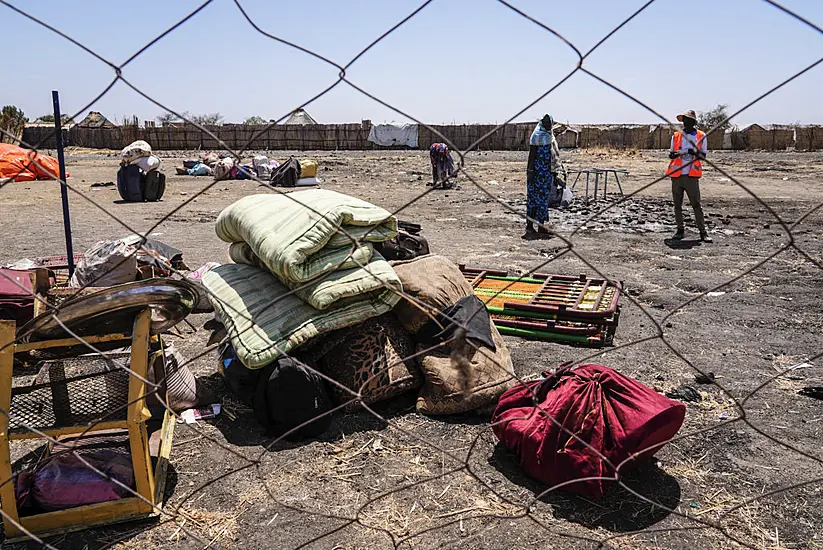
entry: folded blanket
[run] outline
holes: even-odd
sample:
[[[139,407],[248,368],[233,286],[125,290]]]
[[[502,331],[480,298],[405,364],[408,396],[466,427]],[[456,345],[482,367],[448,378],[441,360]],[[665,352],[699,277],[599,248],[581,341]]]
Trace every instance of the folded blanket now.
[[[247,368],[260,368],[316,337],[334,330],[354,325],[391,310],[399,298],[395,293],[389,300],[380,292],[365,293],[339,302],[333,307],[319,311],[294,294],[271,273],[259,267],[239,264],[227,264],[212,269],[203,275],[202,283],[210,293],[210,298],[218,318],[225,326],[232,345],[240,360]],[[343,284],[339,278],[320,282],[333,287]]]
[[[340,269],[355,268],[367,262],[372,256],[371,242],[381,242],[393,238],[397,233],[397,221],[388,211],[357,198],[327,190],[314,189],[284,194],[251,195],[239,200],[222,211],[216,223],[216,231],[219,238],[232,244],[229,255],[236,263],[251,263],[254,257],[286,284],[304,283],[323,273]],[[348,234],[358,242],[353,243]]]

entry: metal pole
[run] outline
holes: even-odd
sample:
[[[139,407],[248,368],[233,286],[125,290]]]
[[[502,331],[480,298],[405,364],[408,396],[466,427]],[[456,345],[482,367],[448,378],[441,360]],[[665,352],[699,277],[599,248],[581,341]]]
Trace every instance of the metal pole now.
[[[54,113],[55,135],[59,167],[60,186],[67,256],[67,260],[70,278],[75,270],[69,207],[66,181],[66,173],[62,135],[61,122],[61,116],[58,91],[52,91]]]

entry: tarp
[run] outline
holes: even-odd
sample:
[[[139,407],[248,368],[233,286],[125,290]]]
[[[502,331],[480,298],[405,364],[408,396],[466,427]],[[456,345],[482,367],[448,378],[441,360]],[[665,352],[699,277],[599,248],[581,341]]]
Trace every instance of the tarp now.
[[[367,140],[378,145],[387,147],[396,146],[406,146],[414,148],[418,147],[418,125],[414,124],[404,124],[400,125],[388,124],[372,125]]]
[[[14,145],[0,143],[0,179],[9,178],[18,182],[59,178],[59,168],[58,161],[52,157],[36,153],[32,150],[28,150]],[[66,177],[70,177],[67,172]]]

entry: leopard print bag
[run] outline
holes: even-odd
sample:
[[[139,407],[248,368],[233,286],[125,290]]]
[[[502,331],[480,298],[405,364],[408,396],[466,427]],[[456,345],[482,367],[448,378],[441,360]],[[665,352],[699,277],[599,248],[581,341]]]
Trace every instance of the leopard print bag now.
[[[416,359],[407,359],[415,353],[415,346],[411,338],[392,314],[385,314],[339,332],[338,337],[342,335],[341,341],[319,359],[318,366],[325,375],[355,392],[361,391],[364,404],[371,404],[386,400],[422,386],[423,376]],[[333,402],[338,405],[352,401],[355,396],[335,385],[331,384]],[[358,408],[360,404],[355,401],[344,408],[350,410]]]

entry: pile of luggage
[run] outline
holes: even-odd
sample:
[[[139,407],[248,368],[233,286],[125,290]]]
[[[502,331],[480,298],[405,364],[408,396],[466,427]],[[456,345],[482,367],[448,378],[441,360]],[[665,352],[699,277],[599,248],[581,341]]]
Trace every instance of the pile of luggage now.
[[[117,189],[123,201],[132,202],[157,201],[161,199],[165,191],[165,175],[160,169],[161,160],[152,154],[151,146],[146,141],[138,140],[125,147],[121,152],[121,165],[117,175]]]

